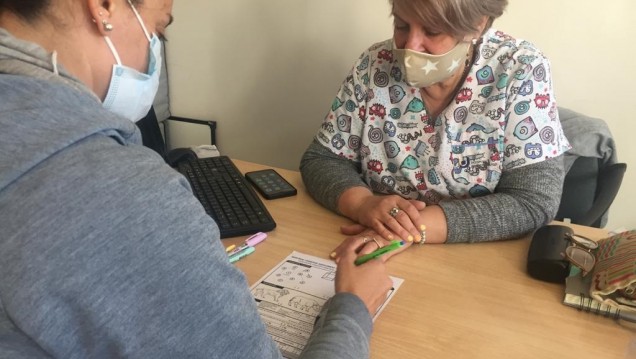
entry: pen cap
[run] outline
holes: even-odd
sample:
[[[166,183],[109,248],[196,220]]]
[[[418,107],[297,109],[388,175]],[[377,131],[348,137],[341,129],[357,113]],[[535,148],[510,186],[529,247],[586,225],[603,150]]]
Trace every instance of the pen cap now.
[[[254,246],[259,243],[263,241],[267,236],[267,234],[262,232],[259,232],[250,237],[245,241],[246,244],[250,246]]]

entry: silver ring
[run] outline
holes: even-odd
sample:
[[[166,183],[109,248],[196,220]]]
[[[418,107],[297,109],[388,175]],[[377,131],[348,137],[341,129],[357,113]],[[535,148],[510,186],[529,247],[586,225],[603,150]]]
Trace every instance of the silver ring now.
[[[388,213],[391,217],[395,218],[399,212],[401,210],[397,207],[394,207],[390,209]]]
[[[378,249],[382,247],[378,241],[373,237],[371,237],[371,241],[372,239],[378,247]]]
[[[363,237],[363,244],[365,244],[369,241],[369,237],[365,237],[367,236]]]

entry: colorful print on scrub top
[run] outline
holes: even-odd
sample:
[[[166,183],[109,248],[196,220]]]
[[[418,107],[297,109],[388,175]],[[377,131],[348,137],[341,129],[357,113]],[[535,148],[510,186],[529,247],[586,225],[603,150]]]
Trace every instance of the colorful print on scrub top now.
[[[381,193],[395,193],[407,198],[416,198],[432,204],[446,198],[471,198],[493,193],[503,171],[539,162],[562,154],[570,148],[561,128],[552,87],[549,61],[533,45],[526,41],[515,39],[491,28],[483,37],[476,51],[474,64],[468,69],[467,77],[449,106],[436,117],[429,117],[418,88],[410,87],[403,79],[403,68],[391,51],[392,40],[377,43],[362,54],[343,83],[317,136],[318,140],[336,154],[362,164],[364,178],[374,191]]]

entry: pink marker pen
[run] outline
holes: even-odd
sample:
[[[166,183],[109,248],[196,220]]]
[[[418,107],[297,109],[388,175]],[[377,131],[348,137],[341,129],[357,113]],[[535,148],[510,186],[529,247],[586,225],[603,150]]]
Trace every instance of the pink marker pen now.
[[[263,232],[259,232],[255,234],[246,239],[244,244],[238,247],[237,247],[228,253],[228,256],[231,256],[249,247],[253,247],[267,238],[267,234]]]

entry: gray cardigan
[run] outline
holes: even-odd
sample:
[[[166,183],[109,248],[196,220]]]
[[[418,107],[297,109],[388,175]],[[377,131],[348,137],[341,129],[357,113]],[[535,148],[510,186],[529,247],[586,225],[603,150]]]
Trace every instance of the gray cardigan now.
[[[559,117],[565,134],[572,148],[565,153],[564,158],[564,166],[567,173],[575,160],[579,157],[589,157],[598,158],[603,166],[613,164],[617,162],[617,156],[615,142],[608,126],[605,121],[597,118],[593,118],[565,108],[559,108]]]

